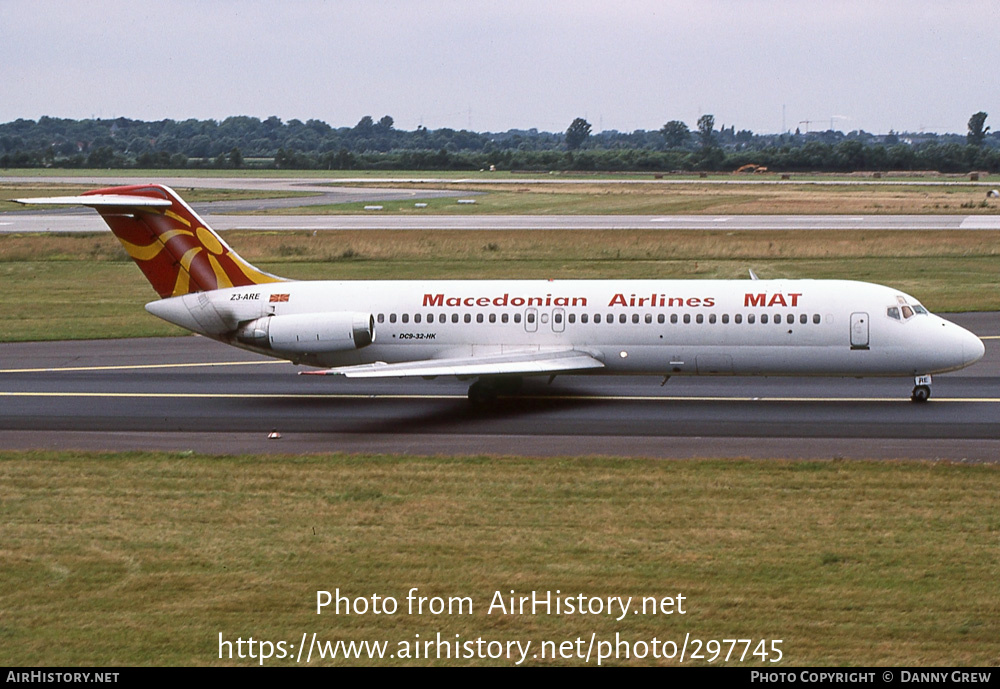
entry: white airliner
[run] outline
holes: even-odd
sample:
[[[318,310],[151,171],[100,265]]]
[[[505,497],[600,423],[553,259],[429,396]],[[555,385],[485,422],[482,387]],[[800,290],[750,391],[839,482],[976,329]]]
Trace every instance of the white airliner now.
[[[97,209],[162,298],[145,306],[155,316],[218,341],[320,369],[311,373],[359,378],[452,376],[475,380],[468,393],[474,401],[515,389],[523,376],[554,376],[564,374],[634,374],[679,375],[914,376],[913,401],[928,400],[932,374],[960,369],[981,359],[985,345],[971,332],[929,313],[916,299],[895,289],[870,283],[833,280],[647,280],[291,281],[263,272],[241,259],[171,188],[153,184],[100,189],[74,197],[23,199],[19,203],[84,205]]]

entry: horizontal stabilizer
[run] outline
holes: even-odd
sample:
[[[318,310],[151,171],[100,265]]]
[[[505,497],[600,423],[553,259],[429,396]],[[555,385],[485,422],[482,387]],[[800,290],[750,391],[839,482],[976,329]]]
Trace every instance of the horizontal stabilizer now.
[[[172,205],[171,200],[139,196],[113,195],[105,195],[70,196],[56,197],[45,197],[25,199],[13,199],[14,202],[26,205],[74,205],[93,207],[157,207],[166,208]]]
[[[452,376],[465,377],[500,375],[538,375],[577,372],[603,368],[604,364],[589,354],[574,350],[557,350],[498,354],[394,363],[377,362],[370,364],[337,367],[324,370],[301,372],[313,375],[341,375],[351,378],[413,377]]]

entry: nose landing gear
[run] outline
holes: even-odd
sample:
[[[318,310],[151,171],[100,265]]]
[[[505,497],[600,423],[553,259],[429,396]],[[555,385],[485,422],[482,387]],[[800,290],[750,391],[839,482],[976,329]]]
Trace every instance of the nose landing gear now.
[[[915,386],[911,393],[911,401],[917,403],[922,403],[927,401],[931,395],[931,375],[923,375],[914,377]]]

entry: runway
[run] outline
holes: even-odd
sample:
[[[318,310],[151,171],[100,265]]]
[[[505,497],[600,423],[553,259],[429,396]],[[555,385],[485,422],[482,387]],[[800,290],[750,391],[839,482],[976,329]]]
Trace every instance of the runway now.
[[[373,211],[365,215],[287,215],[267,216],[203,214],[203,219],[216,230],[392,230],[666,230],[690,229],[739,231],[746,230],[840,230],[851,231],[894,230],[1000,230],[1000,216],[893,215],[875,216],[708,215],[697,216],[610,215],[388,215]],[[0,233],[47,232],[109,232],[100,215],[86,209],[82,211],[44,211],[0,214]]]
[[[236,215],[247,212],[314,205],[408,200],[417,201],[445,197],[475,198],[476,192],[418,187],[415,183],[425,183],[429,186],[456,183],[578,184],[595,182],[590,179],[489,179],[481,177],[445,179],[390,178],[214,178],[177,177],[157,179],[183,194],[186,189],[210,188],[311,194],[286,198],[225,201],[191,204],[201,217],[216,230],[448,230],[633,230],[637,229],[808,230],[1000,230],[1000,215],[552,215],[499,215],[468,212],[451,215],[433,215],[415,211],[408,215],[389,215],[375,209],[364,214],[322,215]],[[0,233],[43,232],[109,232],[99,215],[85,208],[0,212]],[[599,181],[603,184],[695,185],[704,184],[753,185],[765,184],[866,185],[968,185],[988,184],[950,181],[813,181],[791,182],[752,180],[655,180],[623,179]],[[101,186],[142,183],[134,177],[105,176],[97,177],[3,177],[7,183],[53,183]],[[401,189],[382,185],[409,184]],[[347,184],[361,184],[365,186],[339,186]]]
[[[674,378],[661,388],[657,377],[560,377],[550,386],[544,380],[530,381],[519,396],[502,399],[493,407],[473,408],[464,397],[468,384],[450,379],[361,381],[295,375],[295,366],[233,349],[200,337],[0,344],[0,448],[154,449],[224,453],[376,452],[418,454],[598,455],[670,458],[709,457],[935,459],[983,462],[1000,462],[1000,313],[951,315],[951,319],[986,338],[986,358],[967,370],[935,377],[933,399],[923,406],[908,402],[911,379],[749,378]],[[266,439],[271,430],[280,432],[281,440]]]

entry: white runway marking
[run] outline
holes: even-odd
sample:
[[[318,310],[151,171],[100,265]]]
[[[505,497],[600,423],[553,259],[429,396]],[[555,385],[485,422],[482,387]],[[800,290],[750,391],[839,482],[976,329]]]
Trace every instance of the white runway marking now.
[[[995,215],[989,216],[968,216],[960,223],[960,229],[976,229],[980,230],[987,229],[996,230],[1000,229],[1000,216]]]
[[[184,368],[234,366],[244,366],[270,364],[292,364],[285,360],[266,360],[261,361],[214,362],[133,365],[114,365],[67,367],[33,368],[11,369],[0,369],[0,374],[5,373],[76,372],[87,371],[130,370],[145,369]]]

